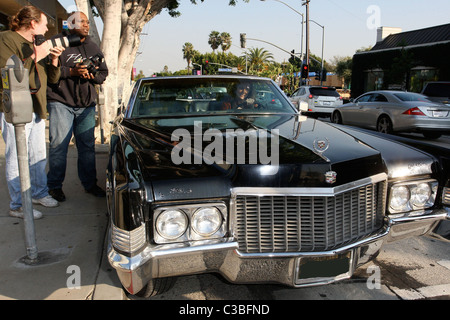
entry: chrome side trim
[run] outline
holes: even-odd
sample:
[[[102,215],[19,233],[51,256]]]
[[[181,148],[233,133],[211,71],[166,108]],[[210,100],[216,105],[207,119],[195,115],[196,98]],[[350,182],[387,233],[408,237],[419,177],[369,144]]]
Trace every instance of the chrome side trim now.
[[[444,187],[443,192],[442,199],[442,203],[445,205],[450,205],[450,187]]]
[[[114,223],[111,223],[111,240],[114,246],[118,249],[125,252],[134,252],[140,249],[146,242],[146,237],[145,224],[143,224],[137,228],[131,231],[126,231],[115,226]]]

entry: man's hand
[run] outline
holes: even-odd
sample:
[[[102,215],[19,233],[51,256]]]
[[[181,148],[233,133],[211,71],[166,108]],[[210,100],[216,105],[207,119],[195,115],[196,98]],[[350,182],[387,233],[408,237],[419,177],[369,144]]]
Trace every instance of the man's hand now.
[[[51,61],[54,66],[58,66],[59,62],[58,57],[59,59],[59,57],[65,49],[64,47],[54,47],[50,49],[50,57]]]
[[[70,75],[73,76],[77,76],[86,79],[94,79],[94,75],[88,72],[87,67],[88,66],[81,64],[83,63],[77,63],[75,67],[70,69]]]

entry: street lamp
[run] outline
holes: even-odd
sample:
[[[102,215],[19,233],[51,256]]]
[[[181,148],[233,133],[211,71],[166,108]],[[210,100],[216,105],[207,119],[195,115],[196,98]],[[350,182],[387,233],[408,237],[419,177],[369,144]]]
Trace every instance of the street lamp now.
[[[301,15],[302,19],[302,23],[301,38],[301,47],[300,58],[303,62],[303,45],[304,39],[303,41],[304,29],[304,14],[301,13],[284,2],[279,0],[272,0],[281,3],[289,8],[293,11],[300,15]],[[265,0],[259,0],[262,1],[267,1]]]

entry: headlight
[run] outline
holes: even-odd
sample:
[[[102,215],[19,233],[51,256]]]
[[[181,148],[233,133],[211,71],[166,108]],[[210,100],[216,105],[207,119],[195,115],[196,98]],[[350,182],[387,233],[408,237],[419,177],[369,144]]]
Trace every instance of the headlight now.
[[[425,180],[421,181],[409,182],[393,184],[390,191],[389,208],[390,213],[399,213],[429,208],[433,206],[435,201],[438,186],[438,182],[435,180]]]
[[[188,221],[186,215],[182,211],[176,210],[168,210],[162,212],[158,217],[156,223],[156,230],[163,238],[171,240],[176,239],[180,237],[184,234],[186,230],[188,225]]]
[[[207,208],[202,208],[196,211],[192,217],[192,221],[191,222],[194,232],[203,237],[207,237],[212,235],[217,232],[222,224],[222,215],[218,209],[214,207],[205,207]]]
[[[158,244],[162,244],[202,240],[216,239],[225,237],[227,229],[227,207],[224,202],[216,202],[212,203],[190,204],[182,205],[178,205],[155,208],[154,213],[155,220],[153,226],[153,231],[154,241]]]
[[[409,188],[405,186],[401,185],[400,186],[396,186],[392,187],[391,192],[391,196],[390,207],[396,211],[400,211],[407,206],[408,201],[410,197]]]
[[[411,201],[412,205],[418,207],[422,207],[426,205],[430,198],[431,193],[431,189],[429,184],[426,183],[422,183],[412,188],[411,189]]]

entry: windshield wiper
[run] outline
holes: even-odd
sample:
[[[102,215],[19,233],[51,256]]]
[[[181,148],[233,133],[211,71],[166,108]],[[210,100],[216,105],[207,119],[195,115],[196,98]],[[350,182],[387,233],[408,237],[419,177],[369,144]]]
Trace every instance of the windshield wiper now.
[[[234,116],[230,116],[230,118],[233,122],[238,123],[245,123],[243,124],[247,125],[247,129],[251,127],[252,128],[256,130],[260,130],[262,128],[259,128],[256,126],[251,122],[247,120],[240,118],[242,117]]]

